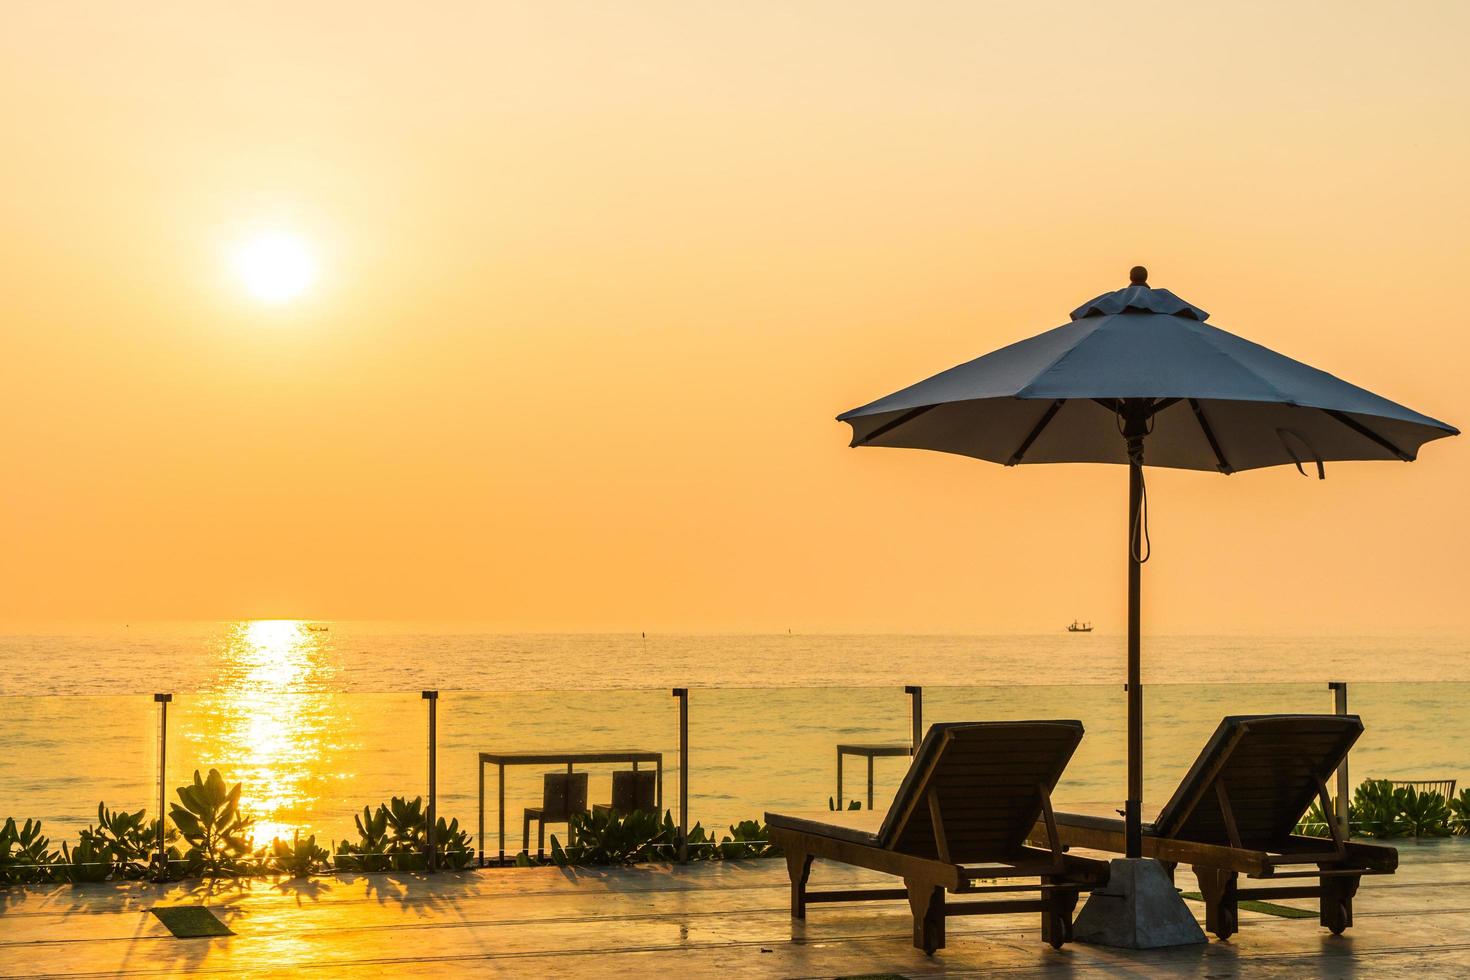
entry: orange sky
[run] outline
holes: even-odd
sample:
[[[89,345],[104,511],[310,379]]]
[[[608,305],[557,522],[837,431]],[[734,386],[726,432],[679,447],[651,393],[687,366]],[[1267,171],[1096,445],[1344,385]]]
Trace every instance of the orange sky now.
[[[1058,324],[1079,301],[1123,285],[1134,262],[1232,330],[1462,427],[1470,421],[1465,382],[1470,149],[1470,6],[1422,3],[1392,14],[1380,4],[678,3],[657,4],[251,5],[9,2],[0,13],[0,269],[0,552],[0,619],[260,617],[473,619],[500,629],[1042,631],[1082,616],[1113,632],[1123,625],[1125,472],[1115,467],[1000,467],[934,453],[851,449],[834,415],[955,363]],[[1461,438],[1429,445],[1417,464],[1330,464],[1325,484],[1279,469],[1229,476],[1149,471],[1155,555],[1145,574],[1145,628],[1157,631],[1442,629],[1462,620],[1470,453]],[[286,228],[309,241],[321,265],[318,286],[293,304],[262,306],[229,278],[227,250],[252,228]]]

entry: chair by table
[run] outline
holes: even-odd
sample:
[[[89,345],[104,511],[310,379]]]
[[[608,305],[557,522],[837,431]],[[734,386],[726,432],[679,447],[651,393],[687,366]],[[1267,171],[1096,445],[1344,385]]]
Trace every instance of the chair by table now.
[[[568,823],[568,844],[575,843],[575,831],[570,819],[575,815],[587,813],[588,785],[588,772],[553,772],[544,774],[543,803],[540,808],[524,808],[524,851],[529,852],[530,823],[535,822],[538,828],[538,842],[537,859],[544,858],[545,826],[549,823]]]
[[[658,775],[655,770],[617,770],[612,773],[611,801],[606,804],[594,804],[593,811],[599,813],[609,812],[621,817],[638,810],[658,815]]]

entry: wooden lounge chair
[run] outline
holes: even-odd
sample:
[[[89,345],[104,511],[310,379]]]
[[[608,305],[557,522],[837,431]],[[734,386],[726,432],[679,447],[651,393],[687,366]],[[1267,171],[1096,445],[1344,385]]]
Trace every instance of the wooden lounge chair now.
[[[1395,848],[1344,840],[1335,821],[1329,820],[1330,838],[1298,836],[1294,829],[1314,798],[1331,815],[1326,782],[1363,730],[1357,715],[1263,715],[1225,717],[1171,798],[1143,828],[1143,855],[1161,860],[1172,876],[1176,864],[1191,864],[1206,905],[1206,928],[1223,940],[1237,932],[1239,899],[1319,898],[1321,924],[1337,936],[1352,925],[1352,902],[1362,875],[1394,873],[1399,859]],[[1033,844],[1065,846],[1124,852],[1124,822],[1115,813],[1093,811],[1055,813],[1055,831],[1038,821],[1030,838]],[[1292,883],[1251,888],[1237,886],[1240,876]]]
[[[914,945],[929,954],[945,945],[945,916],[1040,911],[1043,938],[1056,948],[1070,939],[1078,893],[1107,881],[1108,863],[1065,854],[1058,848],[1042,849],[1026,846],[1025,837],[1036,820],[1052,821],[1050,794],[1084,732],[1077,720],[936,724],[929,729],[881,824],[875,811],[765,813],[771,840],[785,852],[791,881],[793,918],[804,919],[807,903],[907,899],[912,910]],[[806,891],[814,856],[902,877],[905,888]],[[945,891],[965,894],[1039,892],[1039,899],[946,903]],[[982,885],[990,879],[1033,878],[1038,882]]]

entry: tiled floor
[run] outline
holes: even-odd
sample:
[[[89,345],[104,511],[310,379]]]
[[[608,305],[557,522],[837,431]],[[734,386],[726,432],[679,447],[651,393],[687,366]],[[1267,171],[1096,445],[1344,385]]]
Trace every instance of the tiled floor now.
[[[905,903],[813,906],[804,926],[788,918],[785,863],[776,861],[602,870],[512,869],[429,876],[350,876],[275,883],[267,881],[161,886],[130,884],[0,890],[0,976],[261,975],[307,971],[323,977],[509,975],[544,977],[618,976],[821,977],[882,973],[916,977],[983,973],[1109,976],[1282,977],[1470,977],[1470,840],[1402,845],[1402,868],[1394,877],[1366,879],[1357,902],[1356,925],[1344,938],[1333,938],[1313,920],[1291,920],[1242,912],[1242,931],[1229,943],[1138,953],[1072,944],[1057,952],[1040,942],[1037,915],[951,918],[948,947],[930,960],[912,947]],[[231,938],[175,940],[147,909],[173,903],[207,903],[236,932]],[[878,876],[818,864],[812,886],[878,880]]]

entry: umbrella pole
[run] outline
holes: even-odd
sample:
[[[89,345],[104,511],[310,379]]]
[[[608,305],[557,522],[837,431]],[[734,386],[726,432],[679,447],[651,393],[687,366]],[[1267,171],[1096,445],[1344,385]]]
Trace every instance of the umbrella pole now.
[[[1141,808],[1143,792],[1143,695],[1141,681],[1141,537],[1140,515],[1143,495],[1143,441],[1147,419],[1136,414],[1126,418],[1124,432],[1129,458],[1128,581],[1127,754],[1127,796],[1125,806],[1125,855],[1130,858],[1142,857]]]

